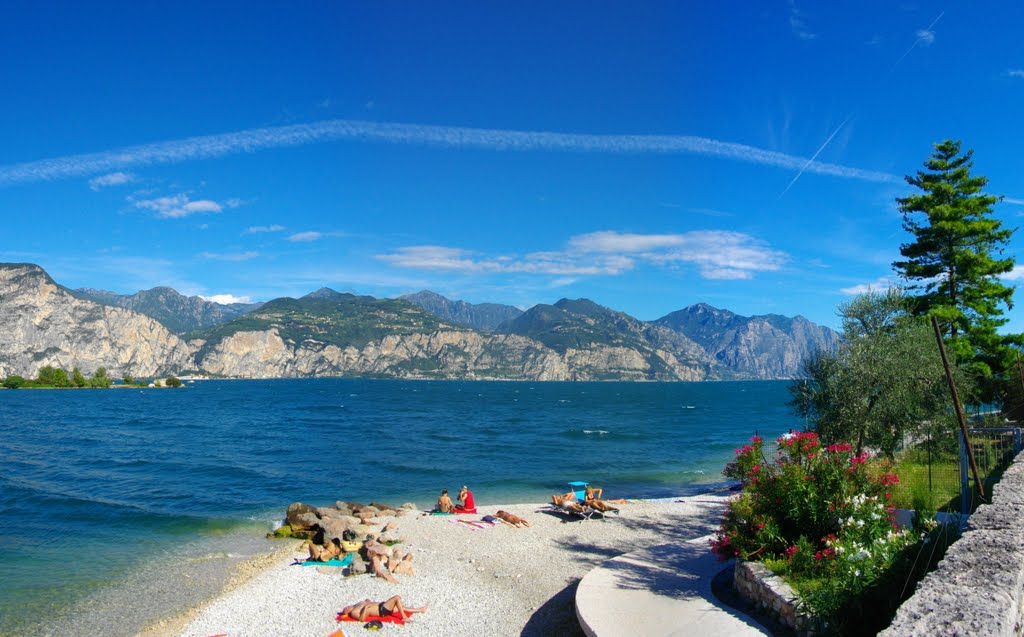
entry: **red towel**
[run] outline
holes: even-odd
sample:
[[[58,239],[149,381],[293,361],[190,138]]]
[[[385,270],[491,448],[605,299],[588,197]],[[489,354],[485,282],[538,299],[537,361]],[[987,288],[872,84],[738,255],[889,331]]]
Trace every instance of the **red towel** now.
[[[452,510],[453,513],[460,514],[477,514],[477,508],[467,508],[457,507]]]
[[[390,623],[398,625],[404,625],[406,619],[412,616],[412,613],[406,612],[405,617],[401,617],[394,613],[383,617],[368,615],[361,620],[357,620],[346,615],[338,614],[336,618],[337,621],[358,622],[369,622],[377,619],[383,623]]]

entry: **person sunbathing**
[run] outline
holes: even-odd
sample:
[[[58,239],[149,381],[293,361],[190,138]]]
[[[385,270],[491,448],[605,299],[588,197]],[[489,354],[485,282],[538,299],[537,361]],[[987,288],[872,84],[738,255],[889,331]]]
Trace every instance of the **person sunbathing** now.
[[[511,526],[516,527],[528,527],[532,525],[523,518],[507,512],[500,510],[494,516]]]
[[[448,489],[443,489],[436,505],[436,510],[443,513],[450,513],[454,507],[454,505],[448,494]]]
[[[604,512],[608,511],[617,510],[616,508],[608,504],[604,501],[599,499],[590,499],[584,501],[584,505],[591,508]]]
[[[579,513],[584,513],[585,511],[584,507],[577,502],[574,491],[564,495],[552,495],[552,501],[556,506],[561,507],[567,510]]]
[[[599,487],[593,487],[588,484],[585,488],[585,496],[584,501],[598,499],[602,498],[603,494],[603,489]]]
[[[375,602],[369,599],[344,607],[339,615],[359,621],[363,621],[370,617],[386,617],[392,615],[405,619],[407,615],[425,612],[428,606],[416,608],[408,608],[403,606],[400,596],[396,595],[383,602]]]
[[[459,505],[454,508],[452,512],[459,513],[475,513],[477,512],[472,492],[464,485],[461,489],[458,495]]]
[[[309,559],[315,561],[326,562],[340,557],[343,552],[339,538],[334,538],[329,540],[324,540],[323,545],[318,544],[313,541],[308,544]]]
[[[392,552],[390,548],[383,544],[369,537],[364,543],[364,547],[375,575],[393,584],[399,583],[393,576],[391,570],[386,567],[392,558]]]

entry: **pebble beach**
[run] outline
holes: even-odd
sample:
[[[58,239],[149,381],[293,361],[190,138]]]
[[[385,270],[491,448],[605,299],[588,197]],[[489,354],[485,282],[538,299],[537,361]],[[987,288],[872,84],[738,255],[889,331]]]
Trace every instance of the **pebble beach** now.
[[[574,608],[575,589],[580,579],[603,561],[641,548],[702,537],[714,531],[725,506],[725,495],[713,494],[679,498],[636,500],[620,505],[621,514],[581,522],[549,510],[546,504],[478,505],[479,515],[457,516],[472,521],[502,509],[527,519],[533,526],[515,529],[502,525],[479,529],[456,522],[456,517],[411,512],[398,518],[381,518],[382,524],[394,521],[405,540],[401,546],[414,554],[415,576],[400,575],[398,585],[370,575],[342,576],[340,568],[296,566],[293,561],[307,557],[302,541],[284,539],[273,553],[244,562],[229,585],[218,596],[178,616],[155,623],[142,632],[141,637],[278,636],[327,636],[340,627],[346,635],[364,634],[361,623],[335,621],[343,606],[366,599],[380,601],[399,594],[406,606],[429,608],[401,626],[387,625],[382,630],[411,637],[422,635],[581,635]]]

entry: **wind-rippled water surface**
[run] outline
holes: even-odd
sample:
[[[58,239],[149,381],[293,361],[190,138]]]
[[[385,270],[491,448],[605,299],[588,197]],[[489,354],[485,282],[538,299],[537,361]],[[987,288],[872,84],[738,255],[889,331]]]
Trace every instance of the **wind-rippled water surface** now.
[[[190,580],[204,569],[226,571],[224,560],[239,559],[266,549],[262,535],[293,500],[325,505],[338,499],[431,505],[440,489],[471,485],[479,505],[545,500],[570,480],[585,479],[604,486],[607,497],[665,497],[723,481],[720,472],[737,447],[756,431],[771,437],[799,425],[787,406],[786,382],[644,383],[419,382],[345,379],[195,382],[182,390],[0,390],[0,634],[59,632],[67,627],[131,635],[145,622],[208,593],[202,586],[175,586],[175,577]]]

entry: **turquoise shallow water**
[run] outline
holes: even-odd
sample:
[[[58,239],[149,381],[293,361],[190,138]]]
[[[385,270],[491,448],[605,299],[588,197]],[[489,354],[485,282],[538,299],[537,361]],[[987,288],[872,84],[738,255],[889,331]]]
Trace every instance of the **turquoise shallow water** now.
[[[340,499],[430,505],[441,488],[471,484],[479,504],[543,501],[570,480],[583,479],[602,484],[608,497],[662,497],[686,493],[722,482],[720,471],[737,447],[756,431],[771,437],[799,425],[787,406],[785,382],[680,383],[563,383],[419,382],[342,379],[195,382],[183,390],[0,391],[0,634],[41,634],[70,629],[132,635],[147,620],[166,613],[204,593],[201,586],[179,592],[171,581],[203,570],[224,571],[224,560],[239,559],[267,549],[262,537],[292,500],[320,504]]]

